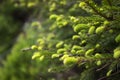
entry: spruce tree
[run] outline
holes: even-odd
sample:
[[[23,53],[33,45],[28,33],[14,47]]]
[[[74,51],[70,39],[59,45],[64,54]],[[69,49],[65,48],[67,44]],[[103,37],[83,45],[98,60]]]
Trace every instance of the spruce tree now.
[[[52,64],[49,66],[52,67],[47,70],[51,72],[53,71],[60,72],[64,75],[66,75],[67,76],[62,76],[61,79],[66,80],[102,80],[106,79],[111,80],[118,80],[119,78],[119,65],[120,65],[119,61],[120,53],[119,51],[120,33],[119,29],[120,23],[119,24],[120,18],[120,13],[119,0],[75,0],[77,1],[63,0],[59,1],[55,0],[48,1],[44,0],[43,3],[48,5],[46,6],[41,7],[46,9],[40,11],[41,15],[45,15],[47,20],[44,21],[46,22],[50,22],[45,25],[42,26],[44,27],[46,31],[44,37],[43,35],[38,39],[38,43],[36,46],[37,50],[40,51],[40,55],[43,55],[38,58],[41,58],[42,56],[51,58]],[[69,77],[67,72],[69,72],[70,71],[77,74],[74,76],[69,74]],[[44,50],[45,51],[48,51],[49,54],[44,54]],[[51,54],[52,51],[55,54]],[[44,62],[47,59],[43,59]],[[62,67],[58,67],[58,65],[60,66]],[[49,16],[49,21],[48,19]],[[78,75],[80,76],[75,76]]]

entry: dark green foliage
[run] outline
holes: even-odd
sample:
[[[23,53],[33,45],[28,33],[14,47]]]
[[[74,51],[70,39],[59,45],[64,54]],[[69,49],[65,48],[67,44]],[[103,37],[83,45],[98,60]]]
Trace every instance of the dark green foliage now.
[[[95,1],[97,0],[78,0],[76,1],[62,0],[59,2],[55,0],[52,0],[48,2],[44,1],[43,0],[43,4],[46,2],[47,5],[48,3],[48,7],[44,6],[42,6],[46,8],[46,13],[50,13],[45,15],[49,17],[48,23],[49,22],[50,22],[48,26],[49,28],[50,29],[44,29],[49,31],[48,32],[43,34],[46,34],[46,37],[42,40],[45,40],[49,42],[46,44],[44,44],[42,50],[44,51],[47,47],[48,51],[54,50],[55,55],[54,53],[51,57],[59,60],[63,62],[64,66],[68,68],[71,72],[71,68],[74,68],[77,64],[77,69],[76,73],[81,74],[80,78],[76,80],[93,80],[109,78],[111,75],[110,79],[114,79],[114,75],[111,74],[115,74],[118,75],[120,74],[116,72],[120,70],[117,67],[117,71],[116,71],[112,69],[108,69],[113,63],[115,61],[119,61],[119,56],[120,58],[119,51],[119,22],[118,24],[119,19],[118,16],[120,16],[119,11],[119,6],[117,5],[117,1],[109,0]],[[79,72],[78,70],[82,68],[85,68]],[[49,37],[53,35],[55,35],[53,37],[49,38]],[[116,66],[115,66],[111,68],[116,68]],[[93,72],[90,72],[92,68]],[[39,13],[42,14],[42,11]],[[43,10],[44,12],[45,14],[45,10]],[[68,77],[70,76],[66,77],[69,80]],[[45,27],[44,24],[43,27]],[[61,63],[58,64],[61,65]],[[53,68],[52,64],[51,65]],[[88,77],[85,76],[87,75]]]

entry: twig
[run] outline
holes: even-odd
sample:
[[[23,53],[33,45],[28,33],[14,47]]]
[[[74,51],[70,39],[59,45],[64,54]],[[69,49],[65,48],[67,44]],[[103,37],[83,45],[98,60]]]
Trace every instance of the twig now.
[[[104,80],[109,77],[112,76],[116,75],[116,74],[120,73],[120,70],[114,73],[109,76],[105,76],[101,78],[97,79],[100,80]]]
[[[108,63],[104,65],[100,68],[95,71],[99,71],[103,69],[109,65],[109,63]]]

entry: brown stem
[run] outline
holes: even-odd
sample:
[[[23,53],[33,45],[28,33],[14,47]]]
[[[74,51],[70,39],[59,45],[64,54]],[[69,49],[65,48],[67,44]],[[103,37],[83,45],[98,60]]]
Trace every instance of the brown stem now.
[[[100,68],[95,71],[99,71],[103,69],[109,65],[109,63],[108,63],[104,65]]]
[[[120,70],[114,73],[109,76],[105,76],[98,79],[99,80],[104,80],[109,77],[112,76],[113,76],[120,73]]]

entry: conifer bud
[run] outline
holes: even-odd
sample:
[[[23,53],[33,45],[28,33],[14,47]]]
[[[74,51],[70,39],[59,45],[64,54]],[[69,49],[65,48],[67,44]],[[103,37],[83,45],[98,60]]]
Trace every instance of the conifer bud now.
[[[56,48],[58,48],[62,47],[62,46],[64,42],[62,41],[56,44]]]
[[[92,54],[94,51],[94,49],[90,49],[86,51],[85,56],[87,56],[92,55]]]
[[[42,61],[44,60],[45,56],[43,55],[41,56],[40,56],[39,60]]]
[[[101,60],[98,60],[96,63],[97,66],[100,66],[102,64]]]
[[[80,38],[80,36],[79,35],[75,35],[71,38],[74,40],[76,40]]]
[[[82,40],[81,43],[81,45],[86,43],[86,40]]]
[[[60,60],[64,60],[66,58],[70,56],[66,54],[64,55],[60,58]]]
[[[75,53],[77,52],[73,49],[72,48],[71,53],[75,54],[73,53]]]
[[[100,46],[100,44],[96,44],[95,48],[99,48]]]
[[[58,16],[59,15],[53,14],[51,15],[50,15],[49,19],[56,19]]]
[[[75,45],[71,48],[74,50],[78,50],[81,49],[81,46]]]
[[[114,52],[113,57],[115,58],[119,58],[120,56],[120,47],[116,47],[118,48],[114,49]]]
[[[51,58],[56,58],[60,56],[59,54],[53,54]]]
[[[99,58],[97,59],[102,58],[102,55],[98,53],[96,53],[95,56],[95,58]]]
[[[34,45],[30,48],[33,50],[39,48],[35,45]]]
[[[85,51],[83,50],[79,50],[75,53],[78,54],[84,54]]]
[[[95,26],[91,26],[89,29],[88,33],[91,34],[93,34],[95,30]]]
[[[80,2],[79,7],[85,7],[86,5],[86,3],[84,2]]]
[[[108,21],[104,21],[104,25],[107,26],[111,23]]]
[[[89,28],[88,27],[88,25],[86,24],[77,24],[74,28],[75,33],[76,32],[79,32],[81,30]]]
[[[102,11],[105,9],[101,8],[98,10]]]
[[[106,76],[110,76],[112,72],[112,70],[109,70],[106,75]]]
[[[39,52],[35,52],[32,57],[32,59],[34,59],[38,57],[40,57],[40,53]]]
[[[67,50],[63,48],[59,49],[58,48],[57,53],[63,53]]]
[[[109,33],[112,33],[115,32],[111,29],[110,28]]]
[[[116,36],[118,37],[115,38],[115,40],[117,43],[120,42],[120,34]]]
[[[103,26],[99,27],[96,29],[96,34],[100,34],[104,31],[105,27]]]
[[[65,58],[63,62],[65,66],[66,65],[69,66],[67,65],[72,65],[76,63],[77,63],[78,59],[74,57],[69,57]]]
[[[120,50],[116,51],[114,51],[114,53],[113,57],[117,59],[118,58],[120,57]]]

